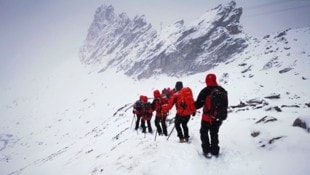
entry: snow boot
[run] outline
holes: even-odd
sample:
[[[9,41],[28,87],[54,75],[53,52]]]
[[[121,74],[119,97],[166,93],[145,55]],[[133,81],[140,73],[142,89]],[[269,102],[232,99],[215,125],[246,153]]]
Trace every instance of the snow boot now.
[[[181,137],[179,142],[181,143],[185,143],[187,141],[183,138],[182,139]]]
[[[212,154],[210,153],[203,153],[203,156],[208,159],[212,158]]]

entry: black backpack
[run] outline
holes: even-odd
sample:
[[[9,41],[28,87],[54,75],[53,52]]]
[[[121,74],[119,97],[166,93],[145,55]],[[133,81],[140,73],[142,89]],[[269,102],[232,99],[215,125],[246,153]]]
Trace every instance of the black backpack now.
[[[137,100],[134,105],[134,107],[133,105],[134,109],[140,113],[142,111],[143,107],[143,102],[139,100]]]
[[[144,107],[144,114],[145,116],[150,118],[151,117],[152,117],[153,108],[152,103],[148,102],[146,103],[145,103],[143,107]]]
[[[221,121],[226,119],[227,117],[228,99],[226,90],[220,87],[214,87],[216,88],[212,88],[210,94],[206,96],[205,105],[203,112],[208,115],[210,115],[215,118],[213,119],[219,120]]]
[[[148,102],[144,104],[144,110],[148,112],[151,110],[152,112],[152,103]]]

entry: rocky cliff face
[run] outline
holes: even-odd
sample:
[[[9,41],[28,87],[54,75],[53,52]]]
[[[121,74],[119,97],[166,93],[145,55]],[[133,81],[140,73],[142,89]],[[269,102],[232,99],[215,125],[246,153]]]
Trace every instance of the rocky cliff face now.
[[[242,12],[242,8],[236,8],[236,3],[233,1],[226,5],[221,5],[207,12],[196,20],[186,25],[183,21],[179,21],[158,33],[146,21],[143,16],[137,16],[132,20],[127,17],[125,13],[116,15],[112,6],[102,6],[97,9],[93,22],[90,27],[87,37],[80,53],[82,62],[88,64],[96,65],[100,67],[100,72],[112,67],[119,71],[123,71],[125,74],[139,78],[148,78],[155,74],[167,74],[173,76],[196,73],[206,71],[216,65],[229,59],[237,53],[241,52],[247,47],[245,34],[243,34],[239,21]]]
[[[114,12],[114,8],[111,6],[107,6],[103,5],[97,9],[95,14],[94,19],[89,29],[84,45],[80,51],[80,57],[82,61],[87,64],[98,64],[102,67],[102,71],[111,66],[120,66],[120,62],[124,61],[128,56],[134,52],[137,45],[145,40],[149,40],[155,36],[156,36],[156,31],[152,29],[151,25],[147,24],[143,16],[137,16],[131,21],[124,13],[117,15]],[[138,57],[138,54],[133,56]]]

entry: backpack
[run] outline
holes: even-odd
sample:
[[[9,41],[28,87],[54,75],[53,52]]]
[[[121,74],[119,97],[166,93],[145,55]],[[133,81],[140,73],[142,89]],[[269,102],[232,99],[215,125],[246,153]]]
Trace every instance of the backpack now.
[[[168,88],[164,88],[162,91],[162,96],[163,98],[167,98],[170,99],[173,94],[173,93],[170,88],[166,89]]]
[[[144,111],[149,112],[147,113],[152,112],[153,108],[152,110],[152,104],[149,102],[148,102],[144,104]]]
[[[134,105],[133,107],[134,109],[135,114],[140,114],[143,108],[143,102],[139,100],[137,100]]]
[[[195,106],[195,102],[193,97],[192,90],[188,87],[184,87],[178,92],[178,96],[176,100],[176,105],[177,113],[181,116],[185,116],[193,114],[196,110]]]
[[[156,116],[163,117],[161,116],[166,116],[168,115],[168,111],[163,111],[162,106],[167,105],[169,101],[166,97],[160,97],[162,98],[158,98],[154,99],[153,104],[153,110],[157,111],[156,112]]]
[[[143,111],[143,118],[146,119],[151,119],[153,111],[152,104],[149,102],[145,103],[144,102],[143,108],[144,106]]]
[[[204,114],[211,115],[214,119],[218,120],[217,119],[221,121],[226,119],[227,117],[228,99],[227,95],[227,91],[222,88],[217,87],[212,89],[209,95],[207,95],[205,102],[204,108],[203,110]]]

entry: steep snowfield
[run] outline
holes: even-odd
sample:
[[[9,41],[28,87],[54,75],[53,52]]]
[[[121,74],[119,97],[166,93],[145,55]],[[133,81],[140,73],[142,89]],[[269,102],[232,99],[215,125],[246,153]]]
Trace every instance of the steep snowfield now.
[[[175,130],[167,142],[166,137],[158,136],[155,142],[155,134],[144,134],[134,131],[132,125],[133,117],[131,104],[142,94],[152,97],[153,90],[168,87],[174,87],[175,82],[179,80],[183,81],[184,85],[191,87],[196,98],[200,90],[205,86],[204,79],[207,72],[186,77],[174,78],[163,76],[154,77],[150,79],[137,81],[120,74],[116,74],[114,70],[109,70],[103,73],[91,73],[80,64],[76,58],[70,59],[51,73],[46,73],[45,79],[30,79],[27,84],[6,85],[1,88],[1,95],[0,112],[1,116],[0,131],[0,174],[19,174],[24,175],[47,174],[75,174],[79,175],[92,174],[216,174],[250,174],[257,175],[274,174],[289,175],[293,174],[300,175],[309,174],[310,170],[307,162],[310,156],[310,140],[309,133],[305,130],[291,125],[298,116],[309,122],[309,102],[310,72],[308,68],[310,64],[310,50],[307,46],[310,40],[310,32],[309,28],[294,30],[289,30],[283,36],[278,33],[260,40],[250,39],[250,45],[241,55],[237,55],[227,62],[210,71],[217,74],[220,84],[229,91],[230,112],[228,118],[220,129],[220,135],[221,157],[208,160],[201,156],[200,139],[199,131],[200,127],[200,112],[190,120],[189,125],[191,144],[179,144]],[[271,95],[281,95],[278,99],[263,98]],[[267,120],[277,118],[272,122],[260,121],[265,115]],[[261,103],[254,103],[251,107],[248,102],[253,99]],[[174,118],[174,108],[168,118]],[[168,132],[173,128],[173,124],[169,124]],[[242,102],[247,105],[237,107]],[[276,107],[280,108],[282,112],[278,112]]]

